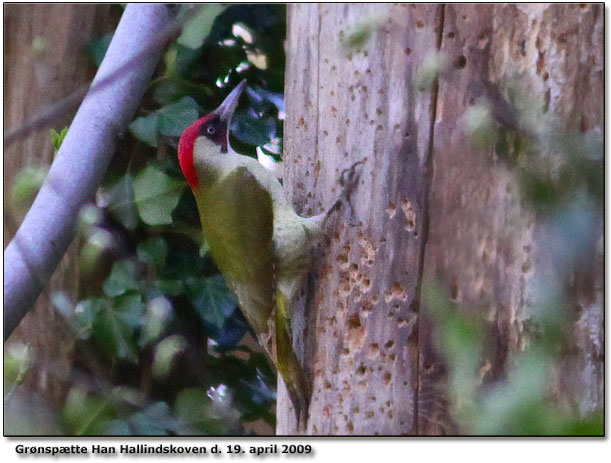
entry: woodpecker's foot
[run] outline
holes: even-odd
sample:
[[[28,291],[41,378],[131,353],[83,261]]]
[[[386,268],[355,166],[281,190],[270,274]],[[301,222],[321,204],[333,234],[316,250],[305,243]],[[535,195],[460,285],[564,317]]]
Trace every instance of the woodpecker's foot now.
[[[335,211],[339,209],[344,202],[348,210],[349,222],[349,226],[356,226],[361,225],[360,222],[356,221],[354,210],[350,201],[350,197],[358,183],[360,176],[356,169],[357,166],[364,163],[364,161],[358,161],[348,168],[343,170],[340,175],[338,182],[341,186],[341,191],[335,203],[328,209],[326,213],[321,214],[322,219],[321,224],[325,223]]]
[[[351,203],[351,195],[356,187],[360,178],[360,174],[357,170],[357,166],[365,162],[361,160],[341,172],[339,182],[342,187],[342,191],[336,203],[339,208],[340,203],[345,203],[348,210],[348,222],[351,227],[362,225],[357,218]]]

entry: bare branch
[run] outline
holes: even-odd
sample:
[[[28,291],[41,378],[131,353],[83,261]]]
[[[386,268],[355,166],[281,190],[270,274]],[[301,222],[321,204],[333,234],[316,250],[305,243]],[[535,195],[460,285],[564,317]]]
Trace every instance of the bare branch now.
[[[55,119],[61,116],[75,107],[81,102],[85,95],[90,95],[105,88],[135,66],[137,66],[159,52],[169,38],[179,31],[185,20],[185,17],[182,20],[176,19],[168,23],[166,27],[153,38],[149,44],[108,75],[100,79],[96,78],[92,84],[87,84],[82,86],[66,97],[45,109],[42,113],[9,132],[4,138],[4,146],[7,146],[29,135],[33,132],[45,126]]]
[[[126,8],[103,61],[93,82],[92,88],[87,94],[74,119],[41,189],[17,233],[4,252],[4,339],[8,337],[34,303],[64,254],[74,235],[80,208],[93,198],[115,149],[118,138],[131,121],[161,53],[159,41],[168,39],[158,31],[166,31],[173,18],[167,6],[160,4],[129,4]]]

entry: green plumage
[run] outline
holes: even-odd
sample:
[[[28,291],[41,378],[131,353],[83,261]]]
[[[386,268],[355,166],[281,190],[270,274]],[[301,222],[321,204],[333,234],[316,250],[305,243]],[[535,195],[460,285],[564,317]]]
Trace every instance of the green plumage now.
[[[254,177],[244,168],[240,168],[214,184],[202,194],[197,196],[203,232],[209,244],[212,257],[231,287],[239,297],[240,306],[246,307],[248,321],[258,334],[267,330],[267,322],[273,310],[275,285],[274,271],[276,264],[273,242],[273,217],[271,196],[261,188]]]
[[[309,267],[310,247],[322,224],[322,216],[305,220],[296,214],[286,199],[280,183],[270,172],[253,159],[231,152],[224,155],[207,156],[206,143],[196,146],[195,166],[200,179],[206,179],[194,192],[199,211],[203,231],[210,248],[211,255],[231,288],[236,293],[243,313],[284,380],[299,420],[309,405],[311,387],[293,350],[290,324],[291,310]]]
[[[311,386],[301,367],[293,348],[290,322],[294,305],[310,266],[310,248],[321,238],[324,221],[340,202],[349,199],[349,193],[357,179],[354,169],[358,162],[342,173],[342,191],[336,203],[325,213],[309,218],[303,218],[297,215],[285,197],[284,190],[274,174],[253,159],[233,152],[229,144],[228,131],[233,113],[246,83],[242,81],[215,111],[197,121],[186,129],[181,138],[178,148],[181,167],[193,191],[199,211],[203,231],[210,248],[212,256],[231,288],[236,294],[245,317],[256,333],[260,342],[277,368],[286,385],[300,425],[307,421],[307,412],[311,396]]]

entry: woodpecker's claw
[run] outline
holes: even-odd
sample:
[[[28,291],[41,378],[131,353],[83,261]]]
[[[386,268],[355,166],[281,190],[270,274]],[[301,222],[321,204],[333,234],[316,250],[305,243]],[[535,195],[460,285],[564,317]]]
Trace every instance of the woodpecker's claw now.
[[[363,160],[354,163],[351,167],[345,169],[341,172],[339,182],[342,187],[353,189],[357,182],[359,178],[359,174],[356,170],[356,167],[361,164],[365,164]],[[347,194],[350,195],[351,191]]]
[[[342,192],[337,202],[345,202],[349,210],[349,225],[352,227],[361,225],[360,221],[357,220],[355,212],[350,200],[351,195],[355,188],[360,178],[360,175],[356,168],[359,164],[364,164],[364,160],[360,160],[341,172],[339,182],[342,187]]]
[[[355,215],[353,207],[350,201],[351,195],[358,183],[359,177],[356,167],[360,164],[365,164],[362,160],[355,163],[348,168],[343,170],[340,175],[339,182],[342,188],[341,192],[334,204],[331,207],[324,215],[324,219],[323,223],[331,216],[333,212],[339,209],[342,203],[346,203],[349,210],[349,226],[358,226],[362,224],[354,220]]]

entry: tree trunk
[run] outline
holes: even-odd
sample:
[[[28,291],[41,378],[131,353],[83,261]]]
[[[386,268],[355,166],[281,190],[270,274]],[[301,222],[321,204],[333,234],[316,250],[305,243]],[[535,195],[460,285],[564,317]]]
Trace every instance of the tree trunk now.
[[[305,365],[313,377],[314,389],[307,432],[314,434],[408,434],[416,431],[416,413],[419,351],[418,338],[419,286],[423,258],[428,165],[436,90],[430,85],[422,92],[412,86],[418,70],[438,44],[443,8],[439,5],[419,6],[416,10],[408,5],[308,5],[289,6],[286,90],[288,112],[285,124],[285,184],[298,212],[307,215],[318,213],[331,205],[339,190],[337,182],[342,170],[362,159],[361,180],[352,198],[356,217],[363,224],[351,228],[343,211],[333,225],[322,253],[315,258],[312,290],[307,293],[305,345]],[[279,399],[278,433],[294,432],[290,411],[283,415],[283,397]],[[364,34],[364,44],[357,43]]]
[[[318,214],[331,204],[339,191],[337,181],[342,170],[362,159],[361,180],[351,200],[360,226],[348,226],[348,212],[343,209],[330,227],[328,239],[315,254],[313,271],[295,320],[305,317],[305,332],[296,332],[296,348],[313,380],[313,394],[306,434],[429,434],[457,432],[441,390],[445,379],[445,366],[434,345],[431,325],[420,297],[422,281],[437,280],[455,303],[479,310],[494,339],[494,348],[487,355],[487,380],[495,381],[505,373],[509,356],[524,348],[527,320],[532,316],[532,281],[544,269],[536,264],[538,217],[523,204],[511,165],[500,162],[496,146],[475,150],[465,132],[465,113],[482,97],[493,103],[495,123],[510,127],[514,122],[506,101],[508,88],[516,79],[535,96],[536,113],[556,115],[565,131],[602,131],[603,12],[601,5],[436,5],[298,4],[289,6],[286,74],[285,185],[290,199],[302,215]],[[602,321],[602,266],[598,260],[591,280],[577,281],[576,303],[581,309],[575,328],[574,353],[556,390],[560,399],[577,404],[582,412],[601,410],[603,398]],[[281,387],[278,402],[278,434],[298,434],[289,399]]]
[[[11,130],[36,116],[48,107],[86,83],[93,77],[95,70],[85,52],[85,45],[90,38],[98,38],[114,29],[120,16],[120,10],[113,14],[111,5],[96,5],[58,4],[54,5],[6,5],[4,10],[5,40],[4,58],[5,106],[5,128]],[[71,364],[70,353],[74,340],[64,335],[69,331],[49,301],[54,291],[63,290],[75,301],[78,293],[78,245],[73,243],[36,305],[10,337],[7,343],[29,343],[33,348],[35,363],[25,380],[29,388],[44,397],[45,401],[52,404],[60,403],[66,391],[66,380]],[[6,148],[4,158],[4,194],[7,199],[16,175],[26,166],[50,166],[55,152],[50,140],[48,127]],[[19,227],[23,212],[5,208],[4,241],[5,247]],[[71,122],[75,110],[54,120],[51,127],[59,131]]]
[[[459,66],[439,78],[438,112],[433,139],[433,178],[430,190],[430,227],[424,263],[424,280],[435,278],[442,283],[453,301],[463,307],[477,308],[488,322],[493,346],[481,362],[486,365],[485,382],[497,381],[507,372],[510,357],[529,343],[528,326],[535,310],[537,285],[546,271],[542,255],[546,253],[547,241],[540,219],[522,202],[513,166],[500,161],[503,157],[498,149],[474,150],[462,125],[469,106],[483,94],[499,108],[503,107],[502,92],[518,82],[521,89],[528,89],[534,124],[553,114],[560,122],[557,134],[603,130],[603,106],[597,96],[603,94],[603,14],[600,6],[558,5],[449,5],[445,7],[442,47],[449,62]],[[585,308],[574,328],[574,354],[563,367],[560,383],[554,386],[561,402],[573,402],[584,413],[603,409],[602,319],[603,268],[600,263],[592,263],[594,278],[577,283],[573,304]],[[432,350],[428,322],[422,323],[420,384],[434,384],[443,367]],[[436,423],[445,412],[438,410],[420,414],[419,433],[442,432]],[[510,117],[505,113],[495,116],[500,119]]]

